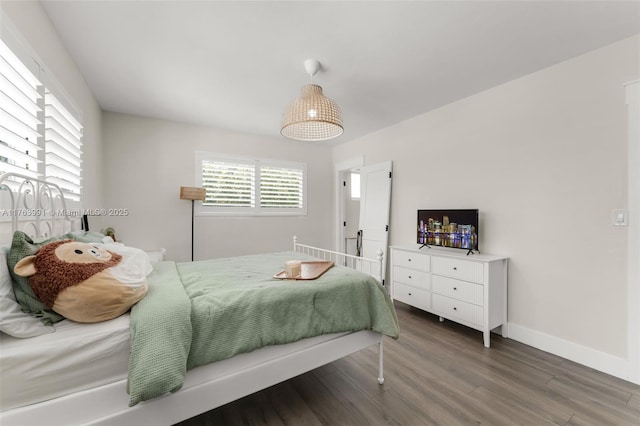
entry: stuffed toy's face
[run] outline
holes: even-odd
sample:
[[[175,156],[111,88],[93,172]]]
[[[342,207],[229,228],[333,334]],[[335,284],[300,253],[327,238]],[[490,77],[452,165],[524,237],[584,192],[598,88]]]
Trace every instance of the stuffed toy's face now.
[[[35,295],[46,305],[66,318],[80,322],[96,322],[115,318],[128,310],[146,294],[147,284],[145,279],[134,282],[122,282],[109,271],[121,264],[122,256],[101,248],[97,245],[69,240],[63,240],[44,245],[35,255],[26,257],[19,261],[13,269],[17,275],[29,277],[29,283]]]
[[[55,255],[59,260],[71,263],[86,263],[107,262],[112,258],[112,254],[108,251],[100,248],[96,245],[74,241],[58,246],[55,250]]]

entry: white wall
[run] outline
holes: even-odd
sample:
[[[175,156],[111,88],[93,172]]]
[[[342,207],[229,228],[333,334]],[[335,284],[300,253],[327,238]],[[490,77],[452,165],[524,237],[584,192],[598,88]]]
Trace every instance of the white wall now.
[[[102,112],[79,70],[67,51],[39,2],[31,1],[0,1],[0,26],[3,40],[7,37],[14,39],[16,35],[9,33],[13,27],[17,28],[19,37],[27,44],[24,54],[33,53],[50,74],[42,77],[49,83],[54,82],[54,91],[60,89],[82,115],[83,133],[83,188],[84,206],[92,208],[101,207],[103,199],[103,187],[102,178],[103,172],[101,128]],[[20,59],[28,65],[32,63],[30,59],[20,55]],[[91,223],[99,224],[100,218],[92,218]]]
[[[177,260],[189,260],[191,239],[191,203],[179,198],[179,187],[184,186],[195,186],[195,151],[205,151],[259,158],[290,160],[307,163],[308,183],[308,216],[250,217],[195,217],[195,260],[202,259],[291,249],[293,235],[297,235],[300,242],[327,247],[331,244],[331,226],[332,174],[331,149],[325,145],[252,135],[115,113],[105,112],[103,117],[105,150],[105,199],[108,208],[127,208],[131,212],[128,217],[111,217],[108,225],[116,227],[116,236],[130,245],[148,249],[167,248],[167,258]]]
[[[509,256],[509,329],[522,340],[547,339],[555,344],[585,348],[607,365],[600,369],[615,369],[611,364],[627,356],[627,301],[626,272],[628,227],[611,227],[611,209],[627,207],[627,138],[625,94],[623,84],[639,77],[639,37],[634,37],[502,85],[335,148],[333,161],[338,162],[364,155],[366,165],[389,159],[394,162],[390,239],[391,245],[415,242],[415,213],[419,208],[480,208],[480,251]]]

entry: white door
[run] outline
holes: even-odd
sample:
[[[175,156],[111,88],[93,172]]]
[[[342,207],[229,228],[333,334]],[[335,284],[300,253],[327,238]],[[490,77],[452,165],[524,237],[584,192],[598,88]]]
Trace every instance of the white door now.
[[[385,276],[388,242],[389,217],[390,207],[392,161],[387,161],[375,165],[363,166],[360,170],[361,188],[359,229],[362,233],[362,244],[361,257],[376,259],[377,251],[382,250],[384,258],[382,276]]]

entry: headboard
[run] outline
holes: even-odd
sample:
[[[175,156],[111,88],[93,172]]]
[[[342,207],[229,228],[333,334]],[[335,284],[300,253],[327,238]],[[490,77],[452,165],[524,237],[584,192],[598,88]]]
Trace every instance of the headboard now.
[[[80,229],[81,211],[77,208],[71,211],[65,199],[63,190],[56,184],[24,175],[9,172],[0,175],[0,243],[5,244],[11,242],[13,233],[17,230],[21,230],[34,239],[40,239],[62,234]]]

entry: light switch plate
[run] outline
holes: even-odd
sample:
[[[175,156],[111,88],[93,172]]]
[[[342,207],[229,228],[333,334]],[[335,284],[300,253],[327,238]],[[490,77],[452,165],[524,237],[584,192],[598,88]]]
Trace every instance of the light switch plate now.
[[[624,209],[616,209],[612,210],[612,215],[611,222],[612,226],[627,226],[628,224],[628,214],[626,210]]]

